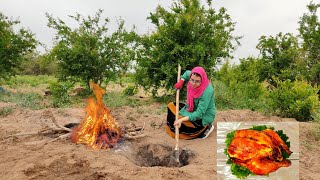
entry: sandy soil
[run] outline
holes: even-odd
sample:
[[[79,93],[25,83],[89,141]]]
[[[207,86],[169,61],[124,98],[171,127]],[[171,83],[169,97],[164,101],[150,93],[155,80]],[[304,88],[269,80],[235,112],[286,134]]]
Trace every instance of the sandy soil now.
[[[78,108],[32,110],[19,108],[14,104],[0,103],[0,108],[10,106],[14,109],[12,113],[4,117],[0,117],[0,179],[149,179],[173,179],[177,180],[182,179],[216,179],[216,130],[207,139],[185,140],[180,140],[180,147],[193,153],[195,156],[190,156],[188,165],[179,168],[175,167],[142,167],[140,162],[136,159],[139,147],[150,145],[161,145],[174,147],[175,141],[166,134],[164,129],[166,114],[165,107],[159,104],[154,103],[150,105],[133,108],[129,107],[114,108],[110,111],[122,127],[129,122],[139,125],[146,123],[144,132],[149,136],[135,140],[127,140],[120,143],[116,148],[108,150],[93,150],[81,144],[74,144],[67,139],[45,144],[47,142],[58,136],[58,134],[36,135],[16,135],[20,133],[30,133],[37,132],[44,128],[51,127],[55,127],[50,119],[52,115],[47,112],[51,111],[59,124],[63,125],[72,122],[78,122],[82,120],[85,114],[84,109]],[[319,153],[318,149],[319,143],[308,136],[308,129],[313,125],[310,123],[300,123],[300,179],[317,179],[320,175],[320,169],[319,162],[317,158]],[[262,114],[248,110],[232,110],[228,111],[218,111],[215,122],[215,127],[217,122],[242,121],[274,121],[278,122],[289,121],[296,121],[293,119],[285,119],[273,116],[263,116]]]

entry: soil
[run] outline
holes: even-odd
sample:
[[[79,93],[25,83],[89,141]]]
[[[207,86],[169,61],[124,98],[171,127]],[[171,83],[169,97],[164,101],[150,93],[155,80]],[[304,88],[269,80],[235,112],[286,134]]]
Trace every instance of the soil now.
[[[0,102],[0,108],[7,107],[12,107],[14,112],[4,117],[0,117],[0,179],[123,179],[172,179],[176,180],[183,179],[217,179],[216,170],[216,142],[217,136],[216,129],[207,139],[179,140],[184,162],[182,167],[168,167],[168,156],[172,151],[175,141],[165,133],[166,109],[162,104],[152,103],[146,106],[132,107],[119,107],[111,109],[111,113],[122,127],[129,122],[139,126],[146,122],[144,133],[148,136],[139,139],[122,141],[115,148],[107,150],[105,149],[95,150],[80,144],[75,144],[67,139],[60,140],[45,144],[47,142],[60,135],[59,134],[37,135],[18,135],[16,134],[37,132],[48,127],[56,127],[50,119],[52,115],[47,111],[51,111],[58,123],[62,125],[70,123],[79,123],[85,116],[84,108],[47,109],[39,110],[33,110],[21,108],[12,103],[6,103]],[[314,124],[307,122],[300,122],[300,170],[300,179],[317,179],[320,175],[320,168],[318,158],[320,142],[310,138],[309,129]],[[296,121],[295,119],[283,118],[272,116],[265,116],[258,112],[247,110],[230,110],[226,111],[218,111],[215,120],[215,128],[218,122],[251,121],[273,121],[277,122]]]

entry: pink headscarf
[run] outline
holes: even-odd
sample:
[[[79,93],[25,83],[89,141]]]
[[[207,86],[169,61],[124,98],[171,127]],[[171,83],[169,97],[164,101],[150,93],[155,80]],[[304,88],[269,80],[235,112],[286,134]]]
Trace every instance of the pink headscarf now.
[[[189,109],[187,110],[190,112],[192,112],[194,108],[194,100],[195,98],[199,98],[203,93],[206,88],[210,83],[210,80],[209,80],[205,71],[202,67],[199,66],[192,69],[190,78],[193,73],[198,73],[201,77],[201,83],[199,87],[195,88],[193,88],[190,81],[188,82],[187,87],[187,101]]]

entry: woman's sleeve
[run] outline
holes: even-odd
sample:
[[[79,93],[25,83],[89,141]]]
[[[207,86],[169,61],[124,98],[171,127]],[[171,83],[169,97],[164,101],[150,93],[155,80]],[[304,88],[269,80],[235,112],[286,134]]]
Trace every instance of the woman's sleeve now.
[[[191,113],[190,112],[189,119],[192,121],[199,119],[202,119],[204,116],[206,112],[206,111],[208,108],[210,101],[213,97],[213,92],[211,91],[206,91],[206,90],[202,93],[204,94],[200,97],[198,107],[197,105],[197,110]]]
[[[185,83],[189,81],[191,72],[192,71],[189,70],[185,71],[185,72],[181,77],[181,79],[184,79]]]

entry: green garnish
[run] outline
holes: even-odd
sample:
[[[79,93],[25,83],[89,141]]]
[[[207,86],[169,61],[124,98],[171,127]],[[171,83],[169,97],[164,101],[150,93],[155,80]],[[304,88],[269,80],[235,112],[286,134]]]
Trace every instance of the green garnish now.
[[[231,170],[232,174],[236,176],[236,177],[240,179],[244,179],[245,178],[251,174],[251,175],[255,175],[255,174],[248,170],[246,167],[238,165],[234,163],[232,163],[231,166]]]
[[[249,129],[260,131],[267,129],[275,130],[273,129],[275,128],[271,126],[267,127],[266,125],[257,126],[253,125],[253,127]]]

